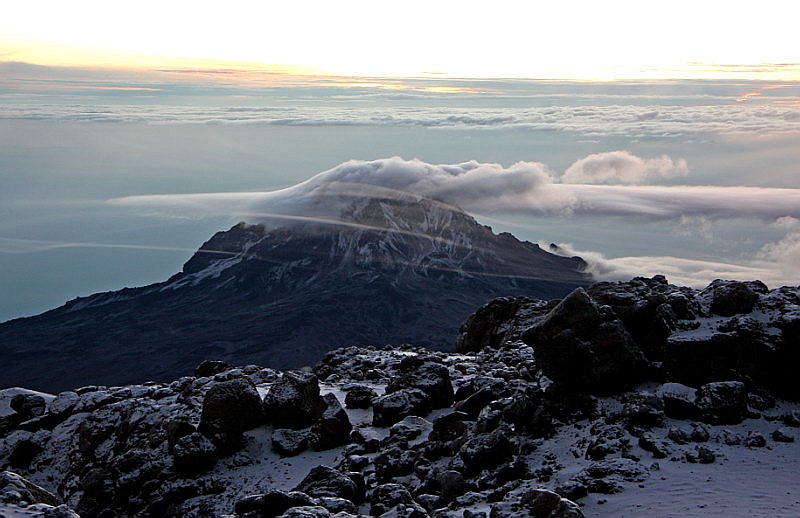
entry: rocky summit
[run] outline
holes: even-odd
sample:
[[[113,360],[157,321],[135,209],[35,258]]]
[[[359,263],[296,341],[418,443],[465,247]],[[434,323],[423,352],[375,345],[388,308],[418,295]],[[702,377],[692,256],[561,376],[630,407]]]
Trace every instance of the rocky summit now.
[[[544,298],[561,297],[591,280],[581,259],[557,256],[506,233],[496,234],[459,209],[425,198],[408,199],[372,198],[345,203],[335,220],[281,222],[270,226],[239,224],[210,238],[185,264],[182,272],[159,284],[82,297],[41,315],[0,323],[0,386],[23,385],[45,391],[59,391],[79,385],[137,383],[149,380],[168,381],[186,372],[206,358],[215,358],[234,364],[254,363],[277,368],[295,368],[312,365],[331,349],[347,345],[410,343],[444,351],[452,346],[452,338],[466,317],[490,300],[503,295],[524,295]]]
[[[409,346],[350,347],[329,352],[312,370],[279,370],[252,365],[237,367],[222,361],[203,361],[192,374],[172,381],[120,386],[86,386],[54,395],[22,389],[0,390],[0,515],[61,517],[154,516],[305,517],[563,517],[640,515],[667,516],[797,516],[800,508],[795,476],[800,468],[800,393],[792,377],[798,366],[800,287],[767,288],[759,282],[716,281],[702,291],[672,285],[659,276],[618,283],[597,283],[553,301],[511,296],[491,301],[466,320],[458,334],[456,354]]]

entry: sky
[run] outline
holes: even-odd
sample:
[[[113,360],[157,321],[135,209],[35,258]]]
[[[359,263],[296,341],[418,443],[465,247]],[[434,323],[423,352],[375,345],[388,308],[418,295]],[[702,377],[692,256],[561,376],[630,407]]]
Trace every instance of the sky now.
[[[714,278],[760,278],[772,286],[800,283],[800,56],[793,25],[800,13],[793,3],[765,1],[745,9],[723,2],[560,2],[495,2],[488,6],[449,2],[335,2],[229,2],[224,5],[199,2],[138,2],[134,5],[80,1],[9,4],[0,18],[0,320],[42,312],[75,297],[163,280],[176,272],[205,239],[255,212],[276,212],[276,192],[312,179],[346,176],[376,185],[430,194],[462,207],[493,228],[585,257],[597,278],[615,280],[664,272],[672,281],[702,286]],[[385,172],[378,180],[369,174],[376,166]]]

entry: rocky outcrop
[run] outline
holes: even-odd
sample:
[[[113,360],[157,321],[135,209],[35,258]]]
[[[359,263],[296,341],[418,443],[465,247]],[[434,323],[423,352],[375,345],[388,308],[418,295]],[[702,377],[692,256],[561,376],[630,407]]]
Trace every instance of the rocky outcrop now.
[[[537,323],[524,333],[523,340],[534,348],[543,372],[555,382],[570,390],[603,393],[610,393],[646,378],[647,360],[623,324],[607,306],[599,306],[584,290],[579,288],[570,294]]]

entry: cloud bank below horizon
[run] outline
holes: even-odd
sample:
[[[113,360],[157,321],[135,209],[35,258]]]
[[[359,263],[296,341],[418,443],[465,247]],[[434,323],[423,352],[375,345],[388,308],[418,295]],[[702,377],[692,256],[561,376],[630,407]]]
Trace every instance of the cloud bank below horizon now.
[[[512,107],[372,106],[301,105],[283,106],[204,106],[61,104],[20,104],[0,105],[0,119],[167,124],[255,124],[285,126],[408,126],[432,128],[493,129],[510,128],[567,132],[592,137],[623,135],[631,138],[672,137],[704,133],[736,134],[741,133],[762,135],[800,132],[800,105],[719,104],[705,105],[577,105]]]

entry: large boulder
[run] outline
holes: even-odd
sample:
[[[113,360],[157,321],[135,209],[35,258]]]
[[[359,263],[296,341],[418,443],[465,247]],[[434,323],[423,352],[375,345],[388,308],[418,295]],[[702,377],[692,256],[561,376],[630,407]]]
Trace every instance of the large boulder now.
[[[759,299],[759,294],[763,294],[769,291],[767,287],[760,281],[743,282],[735,281],[728,281],[716,279],[703,291],[711,296],[710,308],[711,312],[717,315],[728,317],[738,314],[750,313],[754,308]]]
[[[334,394],[330,393],[322,397],[325,407],[318,419],[311,428],[311,443],[313,448],[318,451],[330,449],[350,442],[350,434],[352,430],[352,426],[346,412]]]
[[[624,326],[608,306],[598,306],[582,288],[578,288],[564,299],[538,323],[525,332],[523,339],[525,343],[532,346],[545,374],[564,389],[575,392],[610,393],[642,380],[646,376],[648,363],[644,355]]]
[[[297,429],[308,427],[317,419],[325,408],[325,404],[320,396],[320,391],[317,377],[313,374],[301,371],[286,371],[279,380],[273,383],[264,400],[264,406],[267,418],[275,427]]]
[[[514,452],[514,446],[504,432],[500,430],[492,431],[494,432],[475,435],[463,444],[459,452],[459,456],[469,471],[475,473],[484,469],[496,467],[510,459]]]
[[[448,368],[444,365],[413,356],[402,360],[398,368],[398,372],[386,387],[386,393],[390,394],[403,389],[419,389],[429,397],[432,408],[440,408],[452,405],[454,393]]]
[[[204,395],[199,431],[205,435],[223,450],[227,450],[237,443],[244,431],[249,430],[263,424],[264,418],[261,398],[254,384],[248,379],[241,378],[214,384]]]
[[[375,400],[373,404],[373,426],[389,426],[400,421],[405,417],[410,415],[423,416],[427,415],[430,411],[430,399],[425,393],[418,389],[402,389],[380,397]]]
[[[696,403],[699,414],[699,419],[710,424],[737,424],[743,421],[747,415],[747,392],[743,383],[735,381],[715,382],[704,385],[698,389]]]

